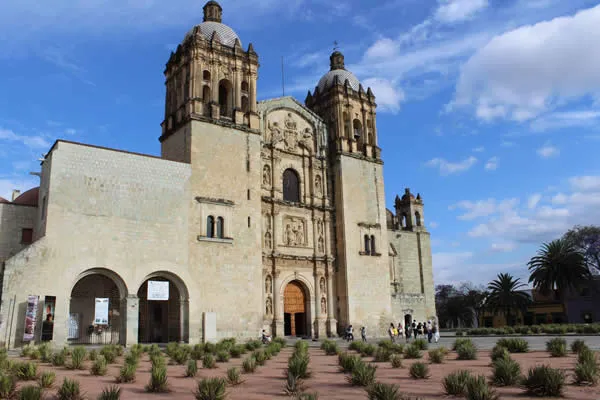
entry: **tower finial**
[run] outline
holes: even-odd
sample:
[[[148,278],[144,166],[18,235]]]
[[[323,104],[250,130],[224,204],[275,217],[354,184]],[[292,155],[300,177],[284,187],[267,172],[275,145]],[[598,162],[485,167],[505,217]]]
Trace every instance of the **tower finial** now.
[[[334,53],[336,51],[338,51],[338,43],[336,39],[333,43],[334,45],[333,49]]]
[[[213,0],[209,0],[203,8],[204,12],[204,22],[210,21],[215,22],[222,23],[222,8],[219,3]]]
[[[336,45],[333,52],[330,57],[330,69],[333,70],[341,69],[345,69],[344,57],[342,53],[338,50],[337,49],[337,42],[334,42]]]

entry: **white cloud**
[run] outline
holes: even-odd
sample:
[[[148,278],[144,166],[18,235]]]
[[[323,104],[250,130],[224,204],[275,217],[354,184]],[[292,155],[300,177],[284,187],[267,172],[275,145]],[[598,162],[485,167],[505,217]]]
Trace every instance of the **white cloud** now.
[[[501,253],[507,252],[511,252],[517,248],[515,247],[517,247],[515,243],[507,242],[501,242],[499,243],[492,243],[491,248],[492,252],[503,252]]]
[[[536,208],[536,207],[542,198],[542,195],[538,193],[537,193],[530,196],[529,197],[527,204],[529,209],[533,209]]]
[[[582,176],[578,177],[574,177],[569,180],[570,185],[577,191],[587,192],[600,191],[600,176]]]
[[[371,78],[363,80],[363,85],[365,88],[370,87],[375,95],[377,104],[381,111],[388,111],[394,113],[398,112],[400,108],[400,103],[405,99],[405,95],[401,88],[397,87],[393,82],[382,78]]]
[[[596,96],[600,95],[600,49],[596,44],[600,41],[600,5],[580,12],[572,16],[556,18],[552,20],[518,28],[495,37],[486,45],[475,53],[462,68],[456,89],[454,105],[472,106],[479,118],[485,119],[508,118],[519,121],[531,119],[555,107],[560,104],[589,95]]]
[[[547,144],[541,147],[536,151],[539,156],[543,158],[549,158],[560,155],[560,152],[558,148],[549,144]]]
[[[570,128],[577,127],[587,127],[596,125],[600,117],[600,111],[590,110],[575,110],[577,111],[559,112],[550,113],[532,121],[531,125],[532,131],[544,131],[552,129]]]
[[[434,229],[440,226],[439,225],[438,223],[434,221],[430,221],[428,224],[429,228]]]
[[[365,58],[374,59],[386,59],[397,55],[399,48],[399,46],[397,42],[389,38],[383,38],[376,41],[372,46],[368,48],[365,54]]]
[[[435,284],[458,284],[462,282],[473,282],[486,284],[493,279],[501,272],[507,272],[518,278],[524,278],[528,270],[522,266],[527,262],[523,260],[511,263],[491,263],[487,261],[481,262],[479,256],[472,252],[441,252],[432,254],[432,260]],[[489,254],[485,254],[485,259],[489,260]],[[506,248],[505,244],[500,245]]]
[[[488,0],[439,0],[440,5],[435,14],[435,18],[440,21],[446,23],[453,23],[463,21],[472,18],[477,13],[484,9],[488,6]]]
[[[511,210],[519,204],[519,199],[515,198],[506,199],[501,201],[491,198],[490,199],[475,201],[475,202],[463,200],[449,207],[449,210],[453,210],[460,209],[466,212],[456,218],[461,220],[471,220],[483,217],[488,217],[494,214],[507,212]]]
[[[500,147],[514,147],[515,145],[515,143],[511,141],[502,141],[500,145],[502,146]]]
[[[472,156],[461,161],[455,162],[450,162],[442,158],[435,158],[428,161],[425,165],[429,167],[439,168],[440,174],[443,175],[448,175],[463,172],[469,169],[475,165],[478,159]]]
[[[477,147],[472,150],[474,152],[484,152],[485,150],[486,149],[482,146],[478,147]]]
[[[15,142],[21,143],[27,147],[32,148],[50,148],[50,143],[46,139],[41,136],[37,135],[29,136],[16,134],[11,130],[4,129],[0,128],[0,141]]]
[[[485,166],[485,170],[496,170],[498,167],[499,160],[498,157],[492,157],[486,162]]]

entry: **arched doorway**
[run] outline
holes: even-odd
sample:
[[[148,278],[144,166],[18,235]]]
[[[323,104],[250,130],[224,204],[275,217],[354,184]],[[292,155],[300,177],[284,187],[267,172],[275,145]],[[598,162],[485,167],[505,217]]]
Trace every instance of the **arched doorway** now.
[[[406,327],[410,327],[412,323],[412,318],[411,314],[406,314],[404,317],[404,326]]]
[[[309,311],[308,297],[302,284],[297,281],[292,281],[285,287],[284,294],[284,336],[306,336],[308,333],[308,309]]]
[[[230,118],[233,110],[233,95],[232,93],[233,89],[232,85],[230,81],[226,79],[222,79],[219,83],[218,92],[218,100],[220,108],[220,116]]]
[[[121,335],[124,315],[123,300],[127,295],[127,288],[119,276],[111,271],[98,269],[89,271],[81,275],[71,291],[68,324],[68,340],[73,343],[84,344],[97,344],[122,343],[125,338]],[[45,320],[52,319],[53,311],[46,313]]]
[[[189,338],[189,314],[188,303],[189,297],[187,289],[183,281],[178,277],[168,272],[157,272],[147,277],[138,290],[137,294],[139,301],[139,317],[138,342],[145,343],[187,342]]]

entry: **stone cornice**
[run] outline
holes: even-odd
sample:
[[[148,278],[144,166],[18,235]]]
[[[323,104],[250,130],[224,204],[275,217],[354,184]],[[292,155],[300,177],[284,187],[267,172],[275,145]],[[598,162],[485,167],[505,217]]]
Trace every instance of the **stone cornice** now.
[[[261,198],[263,202],[271,204],[275,204],[288,207],[297,208],[302,208],[310,210],[317,210],[326,212],[327,211],[331,212],[335,210],[334,207],[330,206],[315,205],[304,203],[296,203],[274,198],[269,196],[262,196]]]
[[[383,160],[367,157],[360,153],[352,153],[344,151],[337,151],[335,155],[336,159],[338,160],[342,157],[340,156],[345,156],[355,158],[360,160],[382,165],[384,164]]]
[[[207,204],[214,204],[227,206],[232,207],[235,205],[235,202],[231,201],[232,200],[214,198],[204,197],[199,196],[195,197],[196,202]]]
[[[372,228],[379,229],[381,228],[381,224],[379,223],[374,223],[360,222],[357,224],[359,227],[368,228]]]

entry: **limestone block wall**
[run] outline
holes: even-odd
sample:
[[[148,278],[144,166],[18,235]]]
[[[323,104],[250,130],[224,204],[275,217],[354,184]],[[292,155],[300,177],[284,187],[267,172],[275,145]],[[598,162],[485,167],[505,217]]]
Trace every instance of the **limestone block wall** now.
[[[373,163],[342,154],[335,165],[336,183],[335,203],[338,244],[338,306],[340,310],[340,326],[351,324],[358,326],[365,325],[372,335],[384,335],[391,316],[389,267],[388,262],[388,246],[382,168],[381,164]],[[361,255],[364,250],[364,235],[375,235],[377,256]]]
[[[200,121],[191,121],[191,164],[192,168],[191,185],[192,198],[196,198],[190,208],[189,242],[190,250],[190,268],[192,279],[198,283],[197,300],[203,310],[216,312],[217,336],[222,337],[258,337],[263,320],[262,290],[261,199],[261,185],[260,134]],[[224,217],[225,229],[223,240],[206,238],[207,216]]]
[[[112,270],[122,279],[121,296],[136,295],[139,288],[150,274],[159,271],[166,271],[181,278],[189,291],[190,341],[196,340],[199,327],[199,313],[195,294],[199,291],[188,267],[187,222],[190,203],[189,180],[191,169],[189,165],[129,153],[60,141],[55,144],[43,168],[53,167],[43,173],[42,186],[48,186],[48,199],[46,217],[46,236],[7,261],[3,290],[3,304],[16,295],[17,305],[13,330],[7,335],[5,323],[0,330],[0,338],[12,337],[12,345],[19,345],[22,337],[23,318],[21,309],[28,295],[56,296],[54,339],[59,344],[66,340],[69,303],[72,288],[84,272],[93,269]],[[3,306],[2,313],[5,321],[9,311]],[[137,336],[137,327],[127,335]],[[137,308],[131,313],[137,322]]]
[[[27,244],[21,243],[22,235],[22,228],[34,229],[36,223],[37,207],[5,203],[0,203],[0,265],[6,260],[23,249]]]

